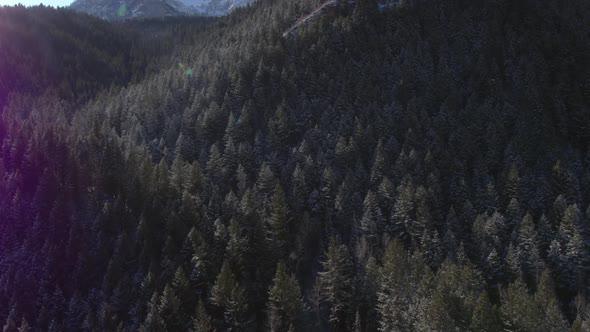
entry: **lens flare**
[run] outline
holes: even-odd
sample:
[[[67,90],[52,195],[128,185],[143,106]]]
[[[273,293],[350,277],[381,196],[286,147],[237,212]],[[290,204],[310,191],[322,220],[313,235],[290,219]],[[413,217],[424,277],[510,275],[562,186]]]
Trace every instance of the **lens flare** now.
[[[123,17],[126,16],[127,12],[127,8],[125,4],[122,4],[119,8],[117,12],[117,14],[119,17]]]

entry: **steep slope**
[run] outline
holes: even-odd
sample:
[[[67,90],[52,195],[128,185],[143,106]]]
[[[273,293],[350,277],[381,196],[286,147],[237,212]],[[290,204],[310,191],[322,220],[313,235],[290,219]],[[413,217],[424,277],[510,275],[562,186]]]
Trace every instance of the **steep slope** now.
[[[0,8],[0,78],[0,112],[11,93],[17,93],[35,96],[54,91],[61,97],[68,99],[75,98],[85,99],[101,88],[115,84],[122,84],[129,81],[134,72],[138,72],[141,61],[132,61],[131,46],[135,35],[122,27],[117,27],[87,15],[74,15],[71,11],[63,9],[56,10],[44,7],[25,9],[21,7]]]
[[[237,8],[246,6],[256,0],[77,0],[69,7],[75,10],[87,13],[109,20],[119,20],[137,18],[147,18],[173,16],[188,15],[221,16],[226,15]]]
[[[526,331],[590,331],[588,302],[590,219],[590,40],[586,29],[590,14],[590,4],[584,0],[566,2],[439,0],[404,1],[401,7],[380,12],[377,0],[363,0],[333,15],[320,15],[297,28],[297,38],[282,38],[282,33],[326,1],[260,0],[260,4],[204,25],[189,18],[171,27],[164,40],[149,40],[168,52],[157,73],[131,86],[104,91],[79,111],[32,98],[26,106],[12,104],[0,117],[0,319],[5,321],[4,330],[67,331]]]
[[[117,20],[135,18],[142,18],[159,17],[184,15],[188,13],[188,9],[183,4],[176,0],[86,0],[77,0],[69,7],[74,10],[91,14],[107,20]]]
[[[204,15],[209,16],[219,16],[226,15],[237,8],[246,6],[256,0],[179,0],[192,12],[196,14]]]

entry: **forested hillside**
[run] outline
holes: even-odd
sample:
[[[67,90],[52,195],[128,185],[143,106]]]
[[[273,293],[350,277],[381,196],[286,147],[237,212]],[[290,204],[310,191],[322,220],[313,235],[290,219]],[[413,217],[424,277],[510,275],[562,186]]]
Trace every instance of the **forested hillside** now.
[[[583,0],[557,1],[517,0],[409,0],[380,11],[377,0],[358,0],[300,26],[293,34],[282,36],[300,18],[316,9],[324,1],[261,0],[224,18],[145,21],[113,25],[68,11],[36,8],[0,9],[0,53],[14,56],[0,61],[0,98],[7,100],[0,119],[0,319],[7,331],[590,331],[590,31],[590,2]],[[46,40],[61,65],[52,66],[42,48],[30,53],[27,45],[9,48],[3,40],[23,33],[17,40]],[[28,30],[19,16],[65,28]],[[83,46],[58,48],[61,41]],[[35,74],[49,75],[38,86]],[[59,93],[43,93],[56,86]]]
[[[46,7],[26,8],[21,6],[0,8],[0,108],[4,107],[10,93],[14,92],[24,95],[38,96],[43,94],[55,93],[63,99],[84,101],[96,94],[97,90],[114,85],[122,85],[129,81],[133,75],[140,75],[145,65],[141,62],[133,62],[132,45],[134,38],[126,28],[109,24],[87,15],[73,15],[71,11],[61,10],[57,11]]]

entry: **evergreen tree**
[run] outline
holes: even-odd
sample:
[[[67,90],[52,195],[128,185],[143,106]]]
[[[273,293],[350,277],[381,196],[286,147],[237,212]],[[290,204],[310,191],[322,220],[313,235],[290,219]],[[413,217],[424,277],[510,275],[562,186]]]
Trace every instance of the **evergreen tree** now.
[[[491,304],[486,294],[482,292],[479,297],[475,306],[471,320],[470,330],[477,332],[489,332],[498,331],[502,330],[502,326],[497,308]]]
[[[568,324],[564,318],[562,313],[559,307],[551,277],[549,271],[545,270],[541,275],[534,298],[536,306],[541,312],[542,321],[540,326],[549,331],[567,331]]]
[[[517,254],[520,268],[527,282],[536,282],[536,278],[541,270],[541,260],[537,246],[536,233],[534,229],[534,223],[531,215],[527,214],[524,218],[520,226],[518,238]]]
[[[196,313],[193,319],[193,325],[192,332],[207,332],[212,330],[212,325],[211,318],[207,312],[203,301],[200,300],[197,307]]]
[[[294,276],[288,274],[283,263],[278,262],[276,274],[273,281],[273,285],[269,292],[268,308],[269,324],[271,331],[287,331],[290,326],[294,327],[301,326],[300,322],[303,311],[303,304],[301,298],[301,293],[297,281]]]
[[[24,317],[21,321],[20,325],[18,329],[18,332],[31,332],[31,330],[32,330],[27,321]]]
[[[352,261],[347,247],[343,244],[339,244],[334,238],[330,242],[326,255],[326,260],[322,263],[324,272],[320,272],[319,276],[322,298],[328,304],[329,312],[329,321],[336,329],[343,329],[350,328],[353,322],[348,319],[352,316],[352,303],[354,292],[354,279]]]
[[[411,322],[408,318],[407,312],[411,298],[411,294],[414,290],[411,280],[406,273],[411,268],[407,259],[407,254],[402,243],[396,240],[388,244],[383,259],[382,276],[382,280],[378,297],[378,310],[380,318],[380,331],[393,331],[411,329]]]
[[[214,285],[211,292],[211,299],[214,304],[220,307],[224,307],[228,304],[230,299],[232,295],[232,292],[237,283],[234,275],[231,269],[228,261],[227,260],[223,263],[221,271],[218,276]]]
[[[393,209],[391,220],[391,224],[388,228],[388,230],[392,235],[406,241],[411,241],[409,226],[415,223],[414,210],[414,205],[413,201],[414,197],[414,191],[413,186],[410,182],[406,184],[402,184],[398,189],[398,196],[396,199]]]
[[[289,216],[289,210],[284,192],[280,184],[277,184],[275,188],[275,192],[273,197],[271,213],[266,222],[266,227],[267,239],[272,254],[275,260],[287,255],[289,248],[289,226],[290,221]]]
[[[233,331],[239,331],[247,328],[247,324],[248,300],[245,291],[236,283],[233,287],[225,307],[224,315],[224,319],[227,326],[228,330]]]
[[[380,230],[383,230],[384,219],[376,198],[373,192],[369,191],[364,201],[363,206],[363,213],[362,218],[360,222],[360,228],[363,234],[371,244],[375,245],[379,239]]]

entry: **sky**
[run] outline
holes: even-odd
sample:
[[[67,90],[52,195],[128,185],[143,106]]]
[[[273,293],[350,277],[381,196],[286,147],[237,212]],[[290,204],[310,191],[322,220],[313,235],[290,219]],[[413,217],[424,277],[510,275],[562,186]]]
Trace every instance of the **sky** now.
[[[42,3],[47,6],[66,6],[70,5],[73,1],[74,0],[0,0],[0,6],[7,5],[13,5],[21,3],[22,4],[26,6],[29,6],[38,5]]]

